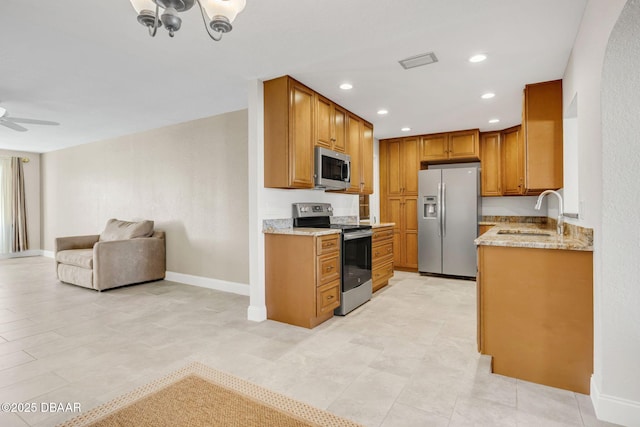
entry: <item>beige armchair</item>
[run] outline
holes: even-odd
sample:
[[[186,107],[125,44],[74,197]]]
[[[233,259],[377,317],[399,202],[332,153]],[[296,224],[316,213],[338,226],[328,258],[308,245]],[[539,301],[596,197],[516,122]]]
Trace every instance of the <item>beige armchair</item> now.
[[[153,221],[130,222],[110,219],[101,235],[74,236],[55,238],[55,249],[56,271],[59,280],[63,282],[98,290],[98,291],[131,284],[163,279],[166,271],[165,232],[153,230]]]

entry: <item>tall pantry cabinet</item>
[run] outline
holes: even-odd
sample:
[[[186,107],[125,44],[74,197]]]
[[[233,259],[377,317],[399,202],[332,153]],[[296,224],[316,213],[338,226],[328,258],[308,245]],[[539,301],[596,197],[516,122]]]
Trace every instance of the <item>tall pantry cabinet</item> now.
[[[419,137],[407,137],[380,141],[381,213],[381,222],[395,222],[394,235],[394,267],[415,270],[418,264],[417,243],[418,236],[417,217],[418,181],[417,173],[420,168],[419,159]]]

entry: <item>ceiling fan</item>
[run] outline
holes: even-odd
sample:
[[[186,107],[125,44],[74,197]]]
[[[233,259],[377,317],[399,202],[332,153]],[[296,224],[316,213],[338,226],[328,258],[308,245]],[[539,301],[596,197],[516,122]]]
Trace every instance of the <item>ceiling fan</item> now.
[[[23,132],[29,130],[17,123],[29,124],[46,125],[52,125],[56,126],[60,124],[57,122],[41,120],[13,117],[9,117],[8,113],[6,109],[0,106],[0,125],[4,126],[16,131]]]

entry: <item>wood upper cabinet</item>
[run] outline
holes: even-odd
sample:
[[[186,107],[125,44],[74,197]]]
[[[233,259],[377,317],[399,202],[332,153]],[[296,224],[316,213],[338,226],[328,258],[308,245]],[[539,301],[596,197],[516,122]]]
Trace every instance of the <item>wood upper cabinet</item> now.
[[[352,186],[346,192],[369,194],[373,194],[373,126],[292,78],[287,76],[263,82],[264,92],[264,169],[265,188],[313,188],[314,147],[318,146],[350,154],[352,163]]]
[[[504,130],[501,134],[502,142],[502,186],[503,190],[502,194],[506,196],[513,195],[523,195],[525,191],[524,186],[524,141],[520,125],[512,128]]]
[[[316,114],[315,123],[315,145],[341,152],[345,152],[346,134],[346,111],[328,99],[316,93],[315,98],[315,110]]]
[[[477,130],[471,130],[425,135],[421,136],[420,149],[420,161],[431,162],[456,161],[467,161],[478,160],[480,155],[480,150],[479,131]]]
[[[361,194],[373,194],[373,147],[374,143],[373,132],[373,126],[367,122],[363,122],[362,128],[362,135],[361,139],[362,143],[361,158],[361,171],[362,183]]]
[[[387,140],[383,144],[386,150],[385,159],[388,163],[386,169],[386,189],[388,195],[417,195],[418,191],[418,182],[417,173],[420,168],[418,156],[419,141],[417,137],[402,138]]]
[[[501,136],[500,132],[489,132],[487,133],[482,133],[480,139],[480,143],[481,165],[482,169],[481,176],[481,196],[502,196],[502,163]]]
[[[361,180],[361,161],[362,143],[361,139],[362,135],[362,121],[357,117],[351,114],[347,114],[347,154],[350,155],[351,161],[351,181],[350,188],[346,191],[353,193],[360,193],[362,187]]]
[[[351,185],[347,192],[361,194],[373,194],[373,126],[352,114],[347,113],[346,120],[347,126],[347,148],[346,152],[350,155],[351,161]]]
[[[547,189],[557,189],[563,187],[563,130],[562,107],[562,80],[556,80],[541,83],[526,85],[524,92],[522,131],[524,138],[524,156],[525,162],[524,181],[524,193],[529,194],[535,194]]]
[[[280,188],[313,188],[313,160],[315,108],[315,93],[310,89],[287,76],[264,82],[264,105],[265,187]]]
[[[449,159],[478,160],[480,155],[479,142],[479,132],[476,128],[476,130],[461,131],[449,133]]]
[[[422,161],[439,161],[448,159],[449,141],[447,133],[436,134],[426,135],[421,138],[420,159]]]

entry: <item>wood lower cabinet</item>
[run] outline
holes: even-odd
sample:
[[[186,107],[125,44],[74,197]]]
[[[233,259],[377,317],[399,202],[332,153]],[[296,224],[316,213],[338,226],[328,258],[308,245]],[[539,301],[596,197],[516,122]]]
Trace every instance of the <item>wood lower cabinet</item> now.
[[[394,271],[394,226],[380,226],[373,229],[372,244],[372,272],[373,290],[374,292],[388,284],[388,280],[393,277]]]
[[[265,234],[266,297],[267,318],[278,321],[307,328],[312,328],[332,317],[334,311],[340,304],[340,234],[316,235]]]
[[[590,393],[590,380],[593,370],[593,252],[580,251],[489,246],[478,246],[478,342],[480,353],[492,355],[492,366],[495,373],[585,394]]]
[[[479,229],[478,236],[482,235],[483,234],[495,226],[496,225],[479,225]]]
[[[393,197],[391,196],[387,198],[387,217],[383,218],[383,222],[391,222],[396,224],[394,231],[394,266],[402,269],[417,270],[418,266],[418,243],[417,202],[417,197],[413,196],[407,197]]]

